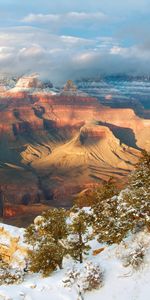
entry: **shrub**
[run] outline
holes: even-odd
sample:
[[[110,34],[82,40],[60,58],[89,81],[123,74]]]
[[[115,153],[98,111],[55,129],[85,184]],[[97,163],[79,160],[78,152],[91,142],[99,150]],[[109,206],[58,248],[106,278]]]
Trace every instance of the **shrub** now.
[[[70,287],[70,288],[75,285],[77,286],[80,293],[85,293],[85,292],[100,288],[103,284],[103,278],[104,280],[103,272],[100,267],[100,266],[91,262],[86,262],[88,263],[85,263],[83,268],[79,269],[77,269],[74,265],[71,270],[70,268],[67,272],[62,282],[63,282],[64,287]]]
[[[124,266],[126,267],[131,266],[134,270],[138,270],[142,265],[144,263],[145,253],[145,249],[142,245],[138,245],[135,249],[131,251],[125,256],[124,255],[123,262]]]
[[[133,234],[129,236],[128,237],[128,238],[121,243],[117,248],[116,254],[118,258],[122,260],[124,267],[131,267],[133,271],[134,270],[138,270],[142,267],[143,267],[146,262],[147,264],[147,258],[148,260],[147,254],[149,250],[150,240],[150,235],[147,230]]]
[[[65,275],[65,276],[62,282],[63,282],[63,286],[66,287],[72,287],[77,281],[79,277],[80,273],[80,271],[74,266],[73,265],[72,269],[68,269],[66,274]]]
[[[87,262],[84,267],[84,269],[79,278],[79,284],[81,281],[80,287],[82,291],[87,292],[85,291],[90,291],[102,287],[103,283],[103,272],[100,267],[100,266],[91,262]]]
[[[9,266],[10,265],[6,263],[1,260],[0,263],[0,285],[7,284],[7,285],[12,284],[18,284],[22,282],[23,280],[23,274],[24,276],[23,272],[17,269],[14,269]]]

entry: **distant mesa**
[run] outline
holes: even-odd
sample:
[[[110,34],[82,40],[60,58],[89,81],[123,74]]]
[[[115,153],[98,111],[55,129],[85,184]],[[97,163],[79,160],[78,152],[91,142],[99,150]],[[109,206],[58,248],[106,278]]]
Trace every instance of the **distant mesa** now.
[[[31,74],[33,75],[24,76],[19,79],[16,84],[15,88],[13,90],[17,91],[28,90],[35,88],[42,88],[43,86],[42,87],[42,82],[39,80],[38,75],[39,74]]]
[[[37,90],[42,91],[40,90],[44,91],[53,87],[52,83],[49,81],[42,82],[39,78],[39,74],[35,73],[34,74],[28,75],[26,75],[20,78],[19,79],[16,84],[14,88],[10,90],[12,91],[10,92],[19,92],[28,91],[26,92],[39,91]]]
[[[83,91],[78,90],[77,86],[74,84],[72,80],[68,80],[64,86],[64,87],[60,93],[61,95],[68,96],[87,96],[87,94],[82,92]]]
[[[75,84],[74,84],[72,80],[68,80],[64,87],[64,92],[69,92],[76,93],[77,92],[77,88]]]

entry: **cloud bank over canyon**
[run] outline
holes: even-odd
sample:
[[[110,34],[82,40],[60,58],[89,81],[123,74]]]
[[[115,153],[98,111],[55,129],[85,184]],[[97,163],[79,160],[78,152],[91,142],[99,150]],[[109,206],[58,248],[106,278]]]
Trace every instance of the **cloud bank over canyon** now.
[[[107,0],[105,2],[94,0],[82,1],[82,5],[79,0],[75,2],[64,0],[65,1],[56,0],[54,4],[46,0],[42,1],[31,1],[25,4],[21,4],[19,0],[12,1],[8,0],[2,0],[0,4],[0,67],[1,73],[17,73],[21,74],[33,72],[40,72],[41,76],[53,78],[53,81],[64,81],[68,78],[77,78],[85,76],[97,76],[103,74],[133,74],[137,75],[142,74],[147,75],[150,71],[150,39],[148,31],[150,23],[150,8],[148,0],[127,1],[121,4],[118,0],[114,0],[112,4]]]

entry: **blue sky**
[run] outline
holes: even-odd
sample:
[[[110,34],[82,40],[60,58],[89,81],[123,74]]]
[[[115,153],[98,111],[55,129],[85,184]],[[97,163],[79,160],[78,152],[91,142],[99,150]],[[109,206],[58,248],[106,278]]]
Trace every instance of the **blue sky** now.
[[[102,74],[126,73],[133,74],[149,74],[150,70],[150,37],[149,33],[150,23],[150,0],[128,0],[124,1],[118,0],[78,0],[74,1],[70,0],[28,0],[24,1],[16,0],[0,0],[0,66],[1,72],[16,73],[25,73],[38,72],[44,77],[49,78],[53,81],[64,81],[68,78],[78,78],[84,76],[94,76]]]

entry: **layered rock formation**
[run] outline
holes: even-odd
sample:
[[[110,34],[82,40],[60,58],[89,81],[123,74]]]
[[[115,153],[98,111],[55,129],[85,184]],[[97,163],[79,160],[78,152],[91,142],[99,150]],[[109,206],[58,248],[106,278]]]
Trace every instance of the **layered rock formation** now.
[[[37,203],[60,206],[69,206],[73,195],[85,188],[89,187],[94,184],[99,184],[113,176],[117,181],[123,179],[134,167],[140,154],[140,149],[150,150],[150,120],[146,120],[138,118],[132,109],[114,109],[100,105],[97,99],[89,97],[85,95],[75,95],[74,93],[55,95],[40,91],[37,93],[23,90],[14,92],[8,91],[4,92],[0,99],[0,182],[1,188],[4,194],[5,202],[27,205]]]

